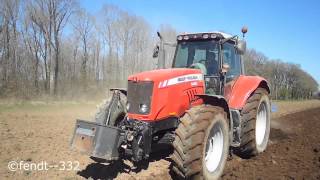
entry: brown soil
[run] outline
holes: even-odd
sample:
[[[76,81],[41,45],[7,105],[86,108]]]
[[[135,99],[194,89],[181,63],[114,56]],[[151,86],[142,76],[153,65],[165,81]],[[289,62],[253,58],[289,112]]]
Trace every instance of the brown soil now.
[[[320,135],[319,131],[320,127],[320,108],[311,109],[287,115],[278,119],[273,120],[279,122],[280,126],[271,129],[271,134],[269,146],[265,152],[251,159],[242,159],[235,157],[227,163],[227,165],[223,179],[320,179]]]
[[[88,120],[95,111],[95,106],[92,104],[79,104],[75,103],[59,104],[45,104],[37,103],[25,106],[23,105],[0,105],[0,179],[81,179],[85,178],[100,179],[175,179],[170,172],[170,167],[171,161],[169,157],[169,152],[162,154],[154,154],[151,158],[149,165],[141,166],[135,169],[130,162],[120,162],[109,165],[95,163],[88,157],[77,152],[70,151],[69,146],[71,136],[73,131],[75,119],[81,117]],[[265,152],[258,156],[250,159],[241,159],[235,156],[227,162],[227,166],[222,179],[320,179],[320,108],[319,103],[312,102],[308,109],[300,112],[295,112],[306,107],[311,102],[288,103],[286,104],[281,102],[279,106],[279,112],[274,115],[272,121],[272,128],[269,146]],[[60,161],[80,161],[79,171],[64,171],[53,168],[46,171],[17,171],[13,172],[8,170],[8,163],[12,160],[38,163],[42,161],[52,164],[59,164]],[[289,109],[294,109],[294,113]]]

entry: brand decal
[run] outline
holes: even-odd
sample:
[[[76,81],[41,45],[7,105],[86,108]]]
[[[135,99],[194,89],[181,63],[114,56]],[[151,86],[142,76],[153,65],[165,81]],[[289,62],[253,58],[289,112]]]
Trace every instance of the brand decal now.
[[[188,74],[190,75],[185,75],[181,76],[166,80],[160,82],[158,88],[163,88],[168,86],[182,83],[186,82],[195,81],[203,80],[204,79],[202,74]],[[191,84],[194,86],[197,84]]]

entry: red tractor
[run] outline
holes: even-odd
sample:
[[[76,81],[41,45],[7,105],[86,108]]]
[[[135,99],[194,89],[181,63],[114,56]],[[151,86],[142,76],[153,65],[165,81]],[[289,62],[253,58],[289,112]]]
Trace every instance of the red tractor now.
[[[172,68],[154,70],[140,73],[129,76],[127,89],[112,88],[113,94],[111,99],[101,106],[95,118],[96,122],[77,120],[71,147],[91,156],[95,160],[99,162],[107,162],[125,159],[129,159],[135,162],[141,162],[148,159],[150,154],[166,144],[174,148],[171,156],[173,163],[172,170],[178,175],[184,178],[216,179],[221,176],[229,153],[233,152],[241,157],[247,158],[257,155],[266,149],[269,137],[270,127],[270,103],[269,99],[270,89],[266,80],[262,77],[245,75],[242,56],[246,48],[246,43],[237,36],[233,36],[220,32],[209,32],[207,33],[195,33],[178,35],[175,54],[173,61]],[[154,56],[163,56],[163,47],[166,43],[161,40],[160,46],[155,49]],[[247,31],[244,27],[242,31],[243,35]]]

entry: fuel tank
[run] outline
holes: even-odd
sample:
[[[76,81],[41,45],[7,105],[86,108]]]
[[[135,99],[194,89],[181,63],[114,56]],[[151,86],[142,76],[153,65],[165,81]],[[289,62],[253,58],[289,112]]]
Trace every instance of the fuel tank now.
[[[128,102],[127,106],[128,112],[128,118],[145,121],[156,121],[169,118],[170,117],[179,117],[183,115],[186,110],[195,105],[201,104],[202,100],[196,97],[195,94],[204,94],[204,90],[205,88],[203,75],[200,70],[196,69],[178,68],[171,69],[164,69],[148,71],[132,75],[128,79],[128,90],[127,95]]]

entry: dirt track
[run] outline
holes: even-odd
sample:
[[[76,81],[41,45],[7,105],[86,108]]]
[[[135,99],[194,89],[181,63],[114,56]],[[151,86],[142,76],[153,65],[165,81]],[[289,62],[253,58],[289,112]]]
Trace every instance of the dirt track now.
[[[90,104],[84,105],[47,105],[41,105],[0,108],[0,138],[1,142],[0,151],[0,179],[80,179],[84,178],[103,179],[151,179],[172,179],[169,169],[170,165],[170,158],[166,155],[154,155],[148,167],[144,169],[132,169],[131,164],[127,162],[110,165],[103,165],[94,163],[88,157],[69,150],[69,142],[73,127],[75,117],[89,118],[89,114],[94,112],[94,105]],[[267,151],[257,157],[248,160],[239,158],[235,156],[227,162],[227,166],[222,179],[320,179],[320,103],[316,105],[312,102],[309,110],[305,110],[301,112],[291,113],[299,110],[303,107],[306,108],[307,104],[298,105],[284,106],[287,110],[282,109],[281,102],[279,106],[280,111],[273,116],[272,122],[271,139]],[[53,164],[57,164],[61,161],[80,161],[79,171],[62,171],[54,168],[47,171],[18,171],[12,172],[7,169],[8,162],[13,160],[18,161],[33,162],[37,163],[43,161]]]

